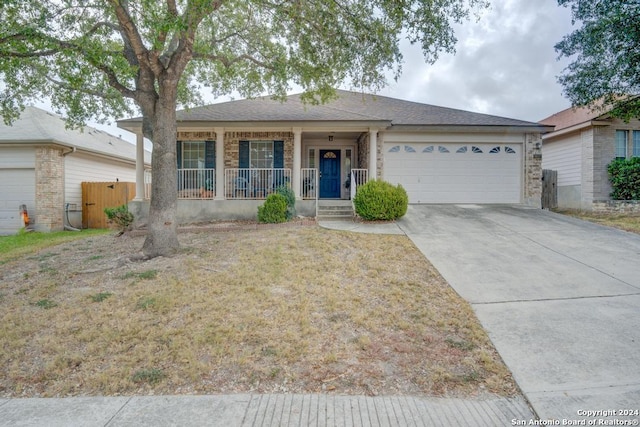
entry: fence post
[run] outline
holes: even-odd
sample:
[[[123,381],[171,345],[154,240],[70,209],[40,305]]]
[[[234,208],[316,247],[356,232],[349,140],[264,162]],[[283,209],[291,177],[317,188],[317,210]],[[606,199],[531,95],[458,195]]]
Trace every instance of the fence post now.
[[[544,169],[542,173],[542,197],[541,204],[543,209],[552,209],[557,208],[557,171],[553,170]]]

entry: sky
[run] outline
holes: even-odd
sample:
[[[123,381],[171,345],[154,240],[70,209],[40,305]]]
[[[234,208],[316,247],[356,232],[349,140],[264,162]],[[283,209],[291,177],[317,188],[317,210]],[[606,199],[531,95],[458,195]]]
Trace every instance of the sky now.
[[[380,93],[384,95],[424,103],[536,122],[570,106],[570,102],[563,97],[562,88],[557,82],[557,78],[569,62],[565,59],[558,61],[554,45],[575,29],[572,25],[570,9],[558,6],[557,0],[491,0],[491,7],[482,13],[478,22],[473,20],[456,27],[457,46],[455,55],[442,55],[436,64],[429,66],[423,62],[419,47],[405,45],[403,52],[405,57],[404,72],[400,79]]]
[[[557,0],[490,0],[490,8],[481,12],[479,21],[474,18],[454,27],[458,41],[455,54],[442,54],[434,65],[425,64],[420,48],[406,42],[401,45],[404,58],[403,72],[398,81],[390,80],[388,86],[378,94],[417,102],[536,122],[570,106],[570,102],[563,97],[562,88],[557,82],[557,78],[568,64],[567,58],[559,61],[554,45],[576,28],[572,27],[570,10],[557,4]],[[90,124],[134,143],[136,137],[114,126]],[[204,96],[207,103],[225,102],[233,98],[227,97],[216,99]]]

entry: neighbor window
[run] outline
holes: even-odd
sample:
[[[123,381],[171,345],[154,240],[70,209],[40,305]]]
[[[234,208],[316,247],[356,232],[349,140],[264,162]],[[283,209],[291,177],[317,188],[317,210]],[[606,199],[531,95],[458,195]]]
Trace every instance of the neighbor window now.
[[[625,159],[627,156],[627,151],[628,131],[624,130],[616,130],[615,151],[615,157],[618,159]]]
[[[187,169],[201,169],[205,167],[205,141],[182,141],[182,168]]]
[[[636,130],[633,131],[632,150],[633,148],[632,153],[633,157],[640,157],[640,131]]]
[[[273,141],[250,141],[250,168],[273,168]]]

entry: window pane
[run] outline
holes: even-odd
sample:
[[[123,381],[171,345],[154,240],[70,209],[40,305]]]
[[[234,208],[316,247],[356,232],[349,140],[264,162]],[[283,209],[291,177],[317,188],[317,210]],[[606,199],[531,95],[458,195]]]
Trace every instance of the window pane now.
[[[633,157],[640,157],[640,131],[634,130],[633,133]]]
[[[204,141],[184,141],[182,145],[183,150],[182,157],[182,168],[204,168],[205,160],[205,145]]]
[[[251,141],[250,146],[250,168],[273,168],[273,141]]]
[[[624,130],[617,130],[616,133],[615,157],[624,159],[627,155],[627,139],[628,131]]]

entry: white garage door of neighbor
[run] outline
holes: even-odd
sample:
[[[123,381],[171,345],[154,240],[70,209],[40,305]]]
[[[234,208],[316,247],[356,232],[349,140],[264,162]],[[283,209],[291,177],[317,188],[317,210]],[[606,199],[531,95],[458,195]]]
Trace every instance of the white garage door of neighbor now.
[[[517,203],[521,202],[522,144],[476,143],[384,143],[384,175],[386,180],[394,184],[401,184],[407,191],[410,203]]]
[[[22,220],[19,209],[21,204],[26,204],[31,217],[35,217],[35,173],[34,169],[0,169],[0,235],[15,234],[22,226]]]

